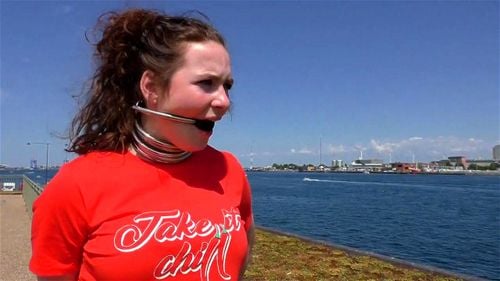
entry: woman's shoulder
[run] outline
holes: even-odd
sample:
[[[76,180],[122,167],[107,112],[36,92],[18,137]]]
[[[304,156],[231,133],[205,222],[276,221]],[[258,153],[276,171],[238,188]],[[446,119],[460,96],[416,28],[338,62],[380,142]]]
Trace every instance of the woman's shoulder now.
[[[91,182],[97,179],[104,180],[114,171],[120,170],[125,167],[131,164],[131,158],[128,153],[110,152],[91,152],[80,156],[79,156],[62,166],[54,178],[54,180],[61,179],[65,182],[71,182],[78,183]]]
[[[209,158],[213,160],[217,159],[223,161],[227,163],[240,165],[239,161],[235,155],[229,151],[219,150],[211,146],[207,146],[207,148],[206,149],[202,151],[202,157]]]
[[[88,165],[103,164],[112,163],[122,161],[126,155],[126,153],[115,152],[111,151],[96,151],[94,152],[90,152],[79,156],[67,163],[63,166],[72,167],[76,167],[80,168],[84,167]]]
[[[80,174],[87,172],[87,171],[94,175],[101,173],[105,173],[114,172],[118,170],[139,168],[145,165],[145,162],[138,159],[138,157],[127,151],[125,152],[98,151],[96,152],[91,152],[80,156],[62,166],[60,170],[67,170],[71,171],[78,170]]]
[[[142,171],[141,161],[139,161],[132,155],[128,153],[110,152],[90,152],[79,156],[62,166],[53,178],[49,182],[44,191],[48,191],[49,194],[56,193],[63,197],[69,194],[78,193],[86,196],[90,196],[104,192],[110,189],[106,187],[114,186],[113,184],[121,180],[126,180],[124,175],[130,174],[134,171]]]

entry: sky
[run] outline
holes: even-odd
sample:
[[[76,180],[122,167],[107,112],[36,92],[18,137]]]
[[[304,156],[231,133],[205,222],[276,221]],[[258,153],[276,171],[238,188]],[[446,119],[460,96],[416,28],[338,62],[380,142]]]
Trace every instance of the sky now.
[[[43,165],[46,160],[47,145],[26,143],[49,143],[49,165],[57,165],[76,156],[64,151],[69,125],[78,108],[77,99],[93,71],[92,46],[86,39],[86,34],[90,35],[99,15],[108,11],[137,7],[158,9],[171,14],[179,14],[192,10],[201,11],[226,38],[232,61],[232,70],[235,81],[231,94],[233,106],[230,114],[217,124],[210,144],[218,149],[230,151],[237,156],[244,166],[265,166],[273,163],[330,164],[334,158],[350,162],[360,157],[403,162],[426,162],[459,155],[472,159],[492,159],[492,146],[500,144],[499,47],[499,1],[215,1],[12,1],[0,0],[0,163],[12,166],[28,166],[33,158]]]

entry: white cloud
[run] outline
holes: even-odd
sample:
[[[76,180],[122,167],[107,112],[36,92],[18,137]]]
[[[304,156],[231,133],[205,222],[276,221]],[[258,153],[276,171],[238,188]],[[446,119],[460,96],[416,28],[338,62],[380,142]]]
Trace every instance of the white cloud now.
[[[332,145],[328,145],[327,151],[330,151],[328,152],[337,154],[344,153],[347,151],[347,150],[345,146],[343,145],[336,145],[330,144]]]
[[[357,144],[353,146],[353,151],[365,151],[368,149],[362,145],[358,144]]]
[[[306,148],[303,148],[298,150],[294,148],[293,148],[290,150],[292,154],[311,154],[314,153],[310,150]]]
[[[263,152],[254,152],[239,154],[243,157],[251,157],[266,156],[270,156],[277,155],[274,153],[265,151]]]
[[[322,160],[325,164],[334,159],[338,159],[350,162],[360,157],[362,153],[364,159],[380,159],[386,162],[410,162],[414,160],[421,162],[427,162],[445,159],[451,156],[464,156],[468,159],[492,159],[492,147],[498,143],[498,141],[488,141],[477,138],[467,137],[445,136],[429,137],[425,136],[423,137],[405,137],[398,139],[371,139],[364,143],[361,142],[353,144],[333,144],[324,143],[322,147],[327,148],[322,151]],[[311,149],[306,147],[300,148],[295,147],[283,152],[253,152],[255,162],[267,163],[268,161],[277,162],[302,164],[307,163],[317,163],[318,150]]]
[[[248,153],[242,153],[238,155],[241,157],[252,157],[257,155],[256,153],[252,152]]]
[[[480,139],[472,138],[461,138],[453,136],[439,136],[434,138],[412,137],[406,139],[391,141],[370,140],[371,150],[374,154],[385,154],[390,153],[393,155],[398,155],[402,162],[406,158],[410,157],[414,155],[420,160],[430,161],[437,160],[451,156],[464,156],[470,159],[474,159],[480,157],[491,157],[491,150],[494,145],[494,142],[489,143]]]
[[[310,154],[314,153],[310,150],[306,148],[304,148],[300,150],[297,152],[300,154]]]
[[[388,143],[380,143],[376,140],[373,139],[369,142],[371,143],[371,147],[378,153],[390,153],[394,151],[394,149],[398,148],[401,145],[397,143],[386,142]]]

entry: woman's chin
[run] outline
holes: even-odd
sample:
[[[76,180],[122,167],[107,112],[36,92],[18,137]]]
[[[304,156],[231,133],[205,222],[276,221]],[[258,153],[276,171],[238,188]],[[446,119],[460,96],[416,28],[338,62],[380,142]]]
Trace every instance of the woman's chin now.
[[[208,143],[209,142],[201,142],[203,143],[198,143],[194,144],[194,143],[182,145],[180,145],[177,147],[185,151],[191,152],[195,152],[204,150],[207,147]]]

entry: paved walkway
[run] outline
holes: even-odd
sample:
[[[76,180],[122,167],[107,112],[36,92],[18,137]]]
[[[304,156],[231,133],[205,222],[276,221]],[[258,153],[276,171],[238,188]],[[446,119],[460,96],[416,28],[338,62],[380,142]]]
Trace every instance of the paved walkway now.
[[[18,194],[14,195],[0,194],[0,281],[33,281],[37,279],[28,269],[29,260],[31,255],[30,236],[30,219],[27,213],[24,201],[22,195]]]

